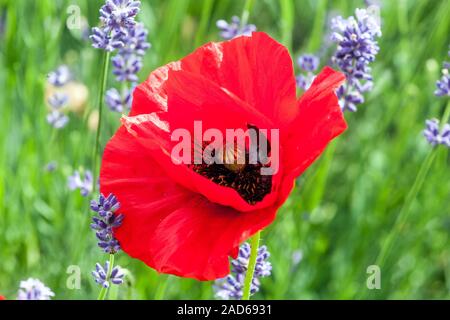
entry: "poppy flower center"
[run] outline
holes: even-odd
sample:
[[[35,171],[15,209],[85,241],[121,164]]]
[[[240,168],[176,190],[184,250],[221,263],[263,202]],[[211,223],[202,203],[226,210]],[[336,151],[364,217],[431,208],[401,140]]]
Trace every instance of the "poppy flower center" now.
[[[223,160],[222,163],[209,163],[195,164],[191,166],[192,170],[201,175],[208,178],[213,182],[221,186],[229,187],[235,189],[244,200],[250,204],[253,205],[263,200],[265,196],[271,192],[272,186],[272,175],[261,175],[261,168],[269,166],[262,163],[258,157],[256,163],[250,161],[250,154],[247,148],[240,148],[234,145],[226,145],[222,148],[218,150],[218,155],[213,152],[212,156]]]

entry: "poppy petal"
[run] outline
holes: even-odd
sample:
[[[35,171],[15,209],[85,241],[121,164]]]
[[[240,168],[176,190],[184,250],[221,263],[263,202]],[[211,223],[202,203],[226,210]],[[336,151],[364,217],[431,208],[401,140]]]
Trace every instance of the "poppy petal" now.
[[[293,63],[287,48],[276,41],[263,32],[255,32],[250,36],[241,36],[225,42],[207,44],[181,60],[181,68],[186,71],[200,74],[223,87],[251,105],[256,109],[278,124],[280,130],[296,117],[298,111],[296,107],[296,89]]]
[[[299,100],[298,103],[299,113],[296,119],[290,124],[289,133],[289,139],[285,142],[284,147],[288,155],[284,160],[285,171],[290,173],[293,177],[300,175],[323,151],[329,142],[344,131],[347,127],[347,125],[340,107],[335,91],[342,83],[346,79],[343,74],[335,71],[329,67],[325,67],[315,79],[311,86]]]
[[[145,81],[135,88],[133,95],[133,101],[130,116],[133,116],[141,114],[149,114],[153,112],[166,111],[167,109],[167,97],[164,88],[165,83],[168,78],[169,70],[180,70],[180,62],[172,62],[153,71]]]

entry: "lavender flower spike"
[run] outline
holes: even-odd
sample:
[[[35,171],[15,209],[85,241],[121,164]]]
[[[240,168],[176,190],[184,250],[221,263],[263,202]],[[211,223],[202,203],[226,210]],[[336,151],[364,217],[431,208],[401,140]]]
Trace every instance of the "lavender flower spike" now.
[[[231,274],[224,278],[216,281],[214,286],[216,293],[215,292],[216,297],[226,300],[233,299],[241,299],[243,295],[243,290],[245,277],[249,261],[251,250],[249,243],[244,243],[240,248],[238,258],[232,261],[232,269]],[[261,246],[258,250],[257,260],[250,290],[252,295],[258,291],[259,291],[260,283],[259,278],[263,277],[270,276],[272,268],[271,264],[267,261],[270,256],[266,246]]]
[[[39,280],[32,278],[20,282],[20,286],[17,298],[17,300],[50,300],[55,294]]]
[[[220,31],[220,34],[223,39],[228,40],[236,37],[242,35],[249,35],[257,29],[255,25],[251,24],[246,25],[241,27],[241,21],[239,17],[233,16],[230,23],[224,20],[218,20],[216,25]]]
[[[121,214],[114,214],[120,208],[120,204],[115,196],[111,194],[105,197],[101,194],[98,202],[94,200],[91,201],[91,210],[97,213],[99,215],[93,217],[91,227],[96,232],[96,236],[99,241],[98,245],[105,253],[114,254],[120,250],[120,245],[113,233],[113,229],[119,227],[122,223],[124,216]]]
[[[105,288],[109,288],[111,282],[112,284],[119,285],[123,283],[123,279],[125,275],[125,274],[119,266],[115,266],[112,271],[110,276],[108,278],[107,274],[109,267],[109,261],[106,261],[104,266],[98,263],[96,264],[96,268],[92,273],[93,276],[96,283],[100,284],[101,286]]]
[[[332,58],[332,60],[346,76],[347,82],[343,89],[338,90],[337,94],[340,99],[340,103],[343,110],[356,111],[356,105],[364,102],[362,94],[372,89],[372,80],[371,69],[368,65],[375,60],[375,58],[379,51],[379,47],[376,38],[381,36],[381,31],[378,17],[373,16],[367,9],[356,9],[355,16],[344,19],[340,16],[333,19],[331,23],[331,27],[333,31],[332,39],[337,45],[337,49]]]

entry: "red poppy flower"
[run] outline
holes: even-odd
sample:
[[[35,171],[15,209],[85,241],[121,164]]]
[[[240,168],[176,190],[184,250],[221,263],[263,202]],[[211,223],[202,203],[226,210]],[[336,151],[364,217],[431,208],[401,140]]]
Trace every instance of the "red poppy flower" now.
[[[5,297],[0,295],[0,300],[6,300]]]
[[[131,114],[122,118],[122,125],[106,146],[103,157],[100,178],[101,193],[114,193],[121,203],[121,212],[125,216],[121,227],[115,229],[115,235],[125,252],[160,272],[204,280],[210,280],[226,276],[229,272],[229,256],[236,257],[239,245],[253,234],[266,227],[274,220],[277,210],[284,202],[293,188],[295,179],[319,156],[330,141],[347,128],[334,91],[345,80],[342,74],[326,68],[316,77],[310,88],[300,99],[296,99],[296,89],[292,60],[287,49],[264,33],[259,32],[224,42],[207,44],[181,60],[164,66],[152,72],[147,80],[135,89]],[[262,177],[254,167],[247,167],[245,173],[217,166],[209,168],[174,163],[170,155],[175,142],[171,141],[171,133],[180,127],[193,132],[193,121],[202,121],[203,132],[209,128],[222,130],[252,127],[279,130],[279,170],[271,176]],[[272,138],[267,137],[270,146]]]

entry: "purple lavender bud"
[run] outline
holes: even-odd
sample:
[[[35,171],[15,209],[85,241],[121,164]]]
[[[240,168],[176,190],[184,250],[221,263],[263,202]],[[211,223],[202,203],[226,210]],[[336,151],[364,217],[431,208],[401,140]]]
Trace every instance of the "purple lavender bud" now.
[[[251,24],[248,24],[241,27],[241,22],[239,17],[233,16],[230,23],[222,19],[217,21],[216,25],[220,31],[221,37],[226,40],[232,39],[238,36],[243,35],[248,36],[257,29],[255,25]]]
[[[116,80],[120,82],[126,81],[133,82],[138,82],[138,78],[136,74],[139,72],[142,67],[142,61],[140,57],[135,55],[127,55],[119,54],[111,59],[114,68],[113,72],[116,76]]]
[[[237,259],[236,259],[231,262],[232,266],[231,274],[222,279],[216,280],[214,288],[216,297],[226,300],[231,299],[241,299],[243,295],[243,290],[245,278],[250,257],[251,249],[250,245],[247,242],[241,245]],[[259,291],[260,283],[259,278],[263,277],[270,276],[272,268],[271,264],[267,261],[270,256],[266,246],[261,246],[258,251],[255,268],[250,290],[251,294],[253,294]]]
[[[80,194],[84,197],[88,196],[92,191],[93,176],[91,171],[87,170],[84,175],[84,179],[83,179],[78,171],[75,171],[68,179],[68,186],[70,190],[74,190],[78,189],[80,190]]]
[[[113,88],[107,91],[105,97],[106,102],[111,111],[122,113],[129,110],[131,106],[131,102],[132,98],[131,94],[131,90],[123,90],[122,95],[117,89]]]
[[[106,261],[103,267],[100,263],[96,263],[95,270],[91,272],[93,276],[96,283],[100,284],[101,286],[105,288],[109,288],[110,284],[111,283],[117,285],[119,285],[123,283],[123,279],[125,275],[125,274],[120,266],[115,266],[111,272],[110,276],[108,278],[107,274],[109,267],[109,261]]]
[[[92,28],[92,33],[89,38],[90,38],[92,42],[92,46],[95,48],[104,50],[110,52],[121,48],[125,46],[123,39],[124,33],[120,31],[114,31],[110,33],[98,27]]]
[[[442,78],[436,82],[436,86],[437,88],[434,94],[439,97],[445,96],[450,97],[450,82],[449,69],[445,67],[442,71]]]
[[[56,129],[60,129],[64,127],[65,127],[69,120],[69,118],[63,113],[59,111],[55,110],[48,113],[46,118],[48,123]]]
[[[141,56],[145,55],[145,51],[151,47],[151,44],[147,42],[147,38],[148,32],[142,23],[137,23],[134,27],[129,29],[127,36],[123,38],[125,43],[124,47],[119,50],[119,53],[123,55],[130,54],[135,54]]]
[[[308,72],[312,72],[316,71],[319,66],[320,60],[317,56],[310,54],[304,54],[299,57],[297,62],[298,62],[299,67],[304,71]]]
[[[134,19],[140,10],[140,1],[128,0],[107,0],[104,6],[101,7],[100,12],[100,19],[104,26],[105,30],[109,32],[115,30],[120,32],[122,31],[126,31],[130,28],[135,26],[136,23]]]
[[[69,97],[65,94],[60,92],[56,92],[48,98],[47,102],[48,102],[50,106],[53,110],[57,110],[61,108],[66,105],[69,99]]]
[[[339,99],[339,103],[341,108],[343,111],[356,112],[357,110],[357,105],[362,103],[364,102],[364,98],[360,91],[348,84],[344,84],[338,89],[336,93]]]
[[[17,298],[17,300],[50,300],[55,294],[38,279],[29,278],[29,279],[20,282],[20,286]]]
[[[61,65],[55,70],[49,73],[47,77],[47,81],[54,86],[59,87],[63,86],[68,83],[71,79],[72,76],[69,68],[65,65]]]
[[[440,144],[450,147],[450,124],[444,124],[441,131],[440,126],[439,120],[435,119],[431,119],[426,121],[426,127],[423,133],[428,142],[433,146]]]
[[[436,119],[432,119],[430,120],[426,120],[426,128],[423,133],[428,142],[433,146],[438,145],[441,141],[441,139],[439,131],[439,121]]]

